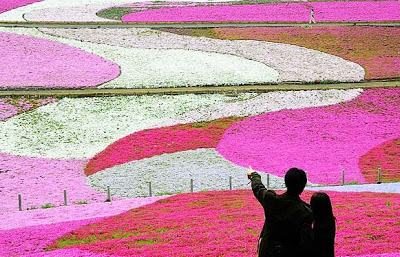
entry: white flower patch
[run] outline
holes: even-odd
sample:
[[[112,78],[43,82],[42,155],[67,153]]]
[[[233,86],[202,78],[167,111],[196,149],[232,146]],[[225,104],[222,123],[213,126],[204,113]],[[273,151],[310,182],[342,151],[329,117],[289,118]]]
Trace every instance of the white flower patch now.
[[[84,0],[86,1],[78,0],[46,0],[39,2],[28,5],[0,14],[0,20],[17,21],[25,21],[24,15],[29,15],[30,12],[40,12],[43,16],[42,21],[56,21],[63,16],[64,13],[62,11],[58,13],[51,11],[51,8],[56,10],[58,8],[64,11],[70,8],[79,8],[80,12],[78,13],[74,12],[66,16],[71,17],[77,15],[81,21],[85,19],[89,21],[96,17],[96,12],[98,12],[93,9],[93,5],[99,8],[108,8],[116,5],[129,3],[133,1],[125,0]],[[54,19],[51,19],[45,20],[50,17],[45,13],[49,11],[54,15]]]
[[[108,59],[118,63],[121,67],[121,75],[116,79],[99,86],[99,88],[143,88],[199,86],[210,85],[214,86],[223,85],[238,85],[252,83],[270,83],[277,82],[279,76],[278,72],[261,63],[234,56],[214,53],[208,53],[197,51],[180,50],[134,49],[119,48],[117,52],[112,49],[105,53]],[[115,52],[115,56],[109,54]]]
[[[241,167],[230,162],[221,156],[213,149],[197,149],[152,157],[123,164],[95,173],[87,178],[87,185],[103,193],[109,185],[113,195],[126,198],[132,197],[145,196],[149,196],[149,187],[148,182],[151,182],[152,192],[155,195],[160,194],[186,192],[190,192],[190,180],[193,179],[193,191],[212,190],[224,190],[229,189],[229,177],[232,176],[232,189],[250,188],[246,174],[247,168]],[[270,186],[273,188],[280,188],[284,187],[283,179],[276,176],[270,175]],[[266,182],[266,174],[260,171],[263,181]]]
[[[105,148],[111,143],[125,136],[138,131],[154,127],[166,120],[183,114],[188,111],[232,100],[228,97],[214,94],[212,95],[190,95],[168,96],[130,96],[83,98],[65,98],[56,103],[53,103],[11,118],[0,124],[0,137],[3,141],[0,145],[0,151],[5,153],[24,156],[55,158],[90,158]]]
[[[249,116],[271,111],[275,111],[283,109],[292,109],[333,104],[352,99],[362,92],[361,90],[331,90],[327,91],[272,92],[259,95],[255,94],[240,94],[236,97],[229,97],[215,94],[211,95],[147,96],[130,96],[86,98],[65,98],[56,103],[41,107],[31,112],[27,112],[11,118],[0,124],[0,138],[2,142],[0,146],[0,151],[11,154],[25,156],[55,158],[90,158],[107,147],[111,143],[123,137],[135,132],[146,129],[195,122],[206,121],[228,116]]]
[[[251,83],[266,83],[277,82],[279,76],[278,72],[268,67],[262,63],[231,55],[178,49],[137,49],[78,41],[45,35],[33,29],[8,29],[8,31],[53,40],[79,48],[105,58],[119,65],[121,70],[121,75],[117,78],[100,86],[102,88],[144,88],[167,87],[177,87],[214,85],[237,85]]]
[[[208,121],[226,117],[235,116],[240,117],[253,116],[261,113],[278,111],[284,109],[290,109],[323,106],[335,104],[353,99],[362,93],[363,89],[352,89],[350,90],[338,90],[316,91],[298,91],[276,92],[270,92],[257,95],[255,94],[249,99],[239,99],[243,96],[249,97],[249,94],[238,96],[239,100],[236,100],[222,104],[212,105],[206,108],[190,111],[178,117],[173,118],[173,120],[169,120],[166,124],[187,123],[202,121]]]
[[[251,40],[223,40],[200,37],[185,36],[148,29],[140,29],[131,28],[127,29],[81,29],[77,30],[65,29],[42,29],[43,32],[62,37],[75,39],[89,42],[134,48],[171,49],[182,49],[221,53],[239,56],[251,60],[260,62],[278,71],[280,75],[279,81],[302,81],[306,82],[321,81],[359,81],[363,80],[365,73],[364,69],[359,65],[336,56],[298,46],[286,44]]]

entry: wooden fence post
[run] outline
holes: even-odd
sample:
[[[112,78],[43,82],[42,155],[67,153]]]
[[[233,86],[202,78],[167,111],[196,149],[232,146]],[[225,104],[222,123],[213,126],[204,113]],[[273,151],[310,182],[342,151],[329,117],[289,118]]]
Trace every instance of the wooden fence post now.
[[[67,203],[67,193],[65,189],[64,191],[64,204],[66,207]]]
[[[381,168],[378,168],[378,179],[377,184],[381,184],[382,183],[381,180],[381,172],[382,172]]]
[[[111,202],[111,201],[110,186],[107,186],[107,201],[106,199],[107,202]]]
[[[342,169],[342,178],[341,185],[343,186],[345,182],[345,171],[346,170]]]
[[[19,207],[19,211],[22,211],[22,199],[21,194],[18,194],[18,199]]]
[[[149,195],[151,198],[152,194],[151,182],[148,182],[149,186]]]

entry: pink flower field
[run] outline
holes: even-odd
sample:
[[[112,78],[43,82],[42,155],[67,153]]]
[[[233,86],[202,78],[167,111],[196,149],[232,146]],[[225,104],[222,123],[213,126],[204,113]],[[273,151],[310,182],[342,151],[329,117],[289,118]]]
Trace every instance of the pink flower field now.
[[[310,10],[314,7],[316,22],[329,21],[396,21],[400,20],[400,5],[399,1],[339,1],[337,2],[322,2],[300,3],[283,3],[269,4],[247,5],[231,5],[192,7],[170,8],[164,8],[132,13],[122,16],[122,22],[308,22],[310,19]]]
[[[43,1],[41,0],[1,0],[0,9],[0,13],[2,13],[19,7],[38,2]]]
[[[190,194],[182,194],[165,199],[151,205],[132,210],[116,216],[109,217],[97,222],[77,228],[58,239],[51,245],[50,249],[69,248],[74,251],[78,249],[96,254],[109,254],[121,256],[255,256],[257,238],[263,223],[263,214],[261,206],[255,200],[250,190],[237,190],[235,191],[214,191]],[[336,250],[336,256],[379,256],[386,253],[386,256],[393,256],[400,251],[400,222],[393,217],[400,215],[400,198],[395,194],[373,193],[347,193],[329,192],[337,219]],[[313,192],[304,192],[303,196],[307,202]]]
[[[197,29],[192,31],[204,36],[211,35],[215,38],[231,40],[258,40],[271,42],[291,44],[317,50],[323,52],[338,56],[361,65],[366,71],[365,79],[375,79],[396,78],[400,78],[400,52],[396,50],[400,48],[400,27],[377,27],[371,26],[359,27],[327,26],[325,27],[314,27],[310,28],[292,27],[275,27],[229,28]],[[174,32],[178,30],[168,30]]]
[[[255,116],[235,124],[226,131],[216,149],[222,156],[236,164],[246,167],[251,166],[255,169],[281,176],[291,167],[300,166],[308,172],[309,179],[312,183],[337,184],[341,181],[341,169],[346,171],[346,182],[358,181],[362,183],[367,180],[359,168],[360,158],[373,148],[389,140],[400,138],[400,120],[398,115],[400,103],[399,89],[372,89],[366,91],[354,100],[340,104],[324,107],[287,110]],[[363,170],[369,169],[369,174],[376,173],[368,180],[377,179],[377,171],[373,165],[368,167],[364,165]],[[396,163],[400,160],[395,155]]]
[[[85,174],[89,176],[99,171],[135,160],[139,160],[163,154],[203,148],[215,148],[226,159],[243,167],[251,166],[257,170],[283,177],[285,171],[291,167],[298,166],[308,171],[309,180],[313,183],[324,184],[340,184],[343,170],[345,170],[345,183],[355,183],[376,182],[378,178],[378,167],[383,169],[382,179],[386,182],[396,182],[399,178],[398,168],[400,164],[397,141],[390,143],[389,148],[382,144],[400,136],[400,121],[397,114],[400,104],[399,89],[369,89],[355,99],[344,103],[323,107],[317,107],[271,112],[247,118],[225,118],[208,122],[185,124],[141,131],[125,137],[115,142],[91,159],[85,167]]]
[[[106,217],[119,214],[131,209],[146,205],[170,196],[159,196],[157,197],[137,198],[110,202],[82,205],[71,205],[58,208],[30,210],[29,211],[0,214],[0,256],[21,256],[27,254],[27,256],[49,256],[49,253],[41,252],[50,244],[65,234],[85,225],[99,221]],[[52,253],[51,251],[50,256],[97,256],[96,254],[80,250],[63,249]]]
[[[34,87],[57,88],[73,88],[94,87],[113,79],[119,76],[119,66],[100,57],[76,48],[53,41],[19,35],[0,32],[0,56],[2,56],[2,61],[0,64],[0,88],[25,88]]]

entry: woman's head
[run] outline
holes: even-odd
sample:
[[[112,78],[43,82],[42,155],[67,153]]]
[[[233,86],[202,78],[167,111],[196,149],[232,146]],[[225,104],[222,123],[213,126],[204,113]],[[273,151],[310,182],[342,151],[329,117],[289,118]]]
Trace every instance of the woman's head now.
[[[312,195],[310,202],[311,208],[313,212],[314,216],[316,220],[323,217],[333,217],[334,219],[331,202],[329,197],[326,193],[322,192],[317,192]]]

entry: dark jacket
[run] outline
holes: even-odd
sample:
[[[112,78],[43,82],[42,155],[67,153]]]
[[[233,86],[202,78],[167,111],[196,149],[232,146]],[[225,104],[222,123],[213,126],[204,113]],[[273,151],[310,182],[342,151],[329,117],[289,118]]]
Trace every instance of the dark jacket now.
[[[327,217],[319,221],[315,221],[313,230],[314,232],[314,257],[334,257],[334,244],[336,229],[335,224],[335,220],[331,217]]]
[[[259,173],[253,172],[251,178],[252,189],[255,196],[263,207],[265,215],[265,222],[260,236],[261,240],[259,251],[259,257],[291,257],[310,256],[312,253],[312,249],[300,250],[299,245],[299,230],[305,225],[311,231],[311,226],[313,219],[312,212],[309,205],[300,199],[299,195],[291,195],[286,192],[282,195],[278,195],[272,190],[267,190],[261,181]]]

